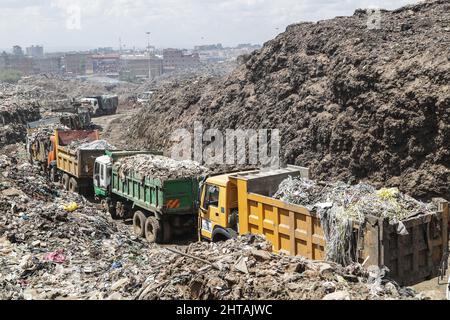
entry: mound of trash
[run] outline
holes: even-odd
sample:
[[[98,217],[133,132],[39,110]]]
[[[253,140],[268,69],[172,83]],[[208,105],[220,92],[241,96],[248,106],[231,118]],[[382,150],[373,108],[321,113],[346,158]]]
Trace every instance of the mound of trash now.
[[[6,145],[15,143],[24,140],[26,136],[26,124],[31,121],[35,121],[41,118],[40,117],[39,106],[35,104],[19,104],[6,101],[0,99],[0,148]]]
[[[159,299],[244,300],[248,299],[275,300],[283,299],[304,300],[356,300],[379,299],[411,299],[421,297],[409,288],[400,288],[395,283],[383,279],[383,271],[373,265],[367,270],[356,264],[346,267],[333,263],[313,261],[300,257],[278,255],[270,252],[271,246],[261,236],[247,235],[234,240],[230,240],[223,243],[194,243],[184,250],[175,250],[168,248],[162,263],[156,266],[140,290],[135,295],[135,299]],[[164,267],[168,263],[172,268]]]
[[[112,221],[109,216],[78,194],[66,192],[40,175],[38,169],[25,162],[22,156],[24,146],[17,145],[15,153],[0,156],[0,299],[207,299],[421,299],[425,296],[407,287],[402,287],[383,278],[384,270],[377,267],[362,268],[358,263],[344,268],[340,265],[275,254],[271,252],[271,245],[262,238],[249,235],[222,243],[193,242],[190,246],[161,247],[134,236],[130,228],[121,222]]]
[[[208,173],[208,169],[193,161],[187,160],[179,161],[169,158],[163,156],[147,154],[142,154],[119,159],[115,165],[121,179],[125,179],[130,173],[138,174],[143,177],[148,177],[164,179],[177,179],[197,177],[206,175]]]
[[[448,85],[450,81],[450,61],[448,57],[450,6],[448,0],[424,1],[392,11],[380,10],[379,17],[370,10],[357,10],[353,16],[336,18],[315,23],[301,23],[289,26],[286,31],[264,45],[262,49],[240,59],[242,63],[234,72],[220,80],[205,78],[167,86],[156,93],[143,113],[135,116],[124,135],[131,145],[153,149],[172,148],[168,142],[173,130],[181,128],[191,130],[195,119],[203,123],[205,129],[279,129],[281,137],[281,157],[285,163],[311,167],[315,179],[324,180],[334,179],[354,183],[364,179],[378,187],[391,186],[420,199],[436,197],[450,198],[450,123],[450,100]],[[379,21],[379,25],[374,27],[372,20]]]

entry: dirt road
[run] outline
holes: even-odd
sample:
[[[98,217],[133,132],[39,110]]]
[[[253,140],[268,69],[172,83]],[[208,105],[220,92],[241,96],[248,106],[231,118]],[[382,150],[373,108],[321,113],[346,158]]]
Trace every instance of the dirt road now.
[[[123,136],[123,131],[128,129],[128,124],[129,119],[135,115],[141,109],[127,109],[129,110],[124,110],[114,115],[100,117],[98,118],[93,118],[92,121],[95,125],[99,127],[101,139],[107,140],[110,143],[121,149],[129,149],[124,140],[120,137]]]

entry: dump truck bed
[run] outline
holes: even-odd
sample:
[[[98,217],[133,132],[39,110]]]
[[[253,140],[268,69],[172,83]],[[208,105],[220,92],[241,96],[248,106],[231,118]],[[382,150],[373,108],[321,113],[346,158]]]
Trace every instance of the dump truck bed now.
[[[154,212],[158,212],[162,214],[196,214],[196,208],[195,204],[198,197],[199,182],[198,178],[191,178],[171,180],[154,179],[150,177],[143,178],[138,175],[133,173],[121,178],[116,168],[112,169],[112,193],[132,201],[137,205],[144,209]]]
[[[97,131],[79,131],[75,130],[61,131],[56,130],[55,138],[56,136],[57,153],[56,157],[58,169],[80,179],[81,178],[92,179],[95,160],[98,157],[104,154],[105,150],[94,150],[72,149],[68,146],[74,141],[82,140],[89,141],[93,141],[98,140],[99,136]]]
[[[93,173],[94,163],[96,158],[104,154],[104,150],[71,150],[66,147],[59,147],[57,155],[57,165],[58,169],[67,173],[77,178],[83,178],[92,179]]]
[[[307,178],[309,173],[307,168],[292,170],[282,169],[277,172],[271,171],[240,174],[230,177],[236,183],[238,195],[239,229],[240,234],[252,233],[264,235],[273,245],[274,251],[292,255],[300,255],[312,259],[323,259],[325,255],[325,240],[323,231],[318,217],[304,207],[287,203],[271,197],[278,189],[279,184],[289,176],[301,176]]]

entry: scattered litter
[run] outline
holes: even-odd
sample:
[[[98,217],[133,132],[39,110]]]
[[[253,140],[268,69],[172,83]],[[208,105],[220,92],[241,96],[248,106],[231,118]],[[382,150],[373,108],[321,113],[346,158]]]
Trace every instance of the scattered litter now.
[[[73,202],[63,207],[67,212],[71,212],[76,211],[79,207],[77,203],[75,202]]]
[[[54,252],[49,253],[44,256],[44,260],[50,261],[61,264],[65,262],[66,258],[62,249],[61,249]]]

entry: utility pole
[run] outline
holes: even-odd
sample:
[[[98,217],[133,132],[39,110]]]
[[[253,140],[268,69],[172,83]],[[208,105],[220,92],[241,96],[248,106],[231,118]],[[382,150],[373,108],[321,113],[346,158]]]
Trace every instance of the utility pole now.
[[[146,33],[148,37],[148,60],[149,76],[149,80],[151,80],[152,79],[151,74],[151,62],[150,45],[150,34],[151,34],[150,32],[146,32]]]

